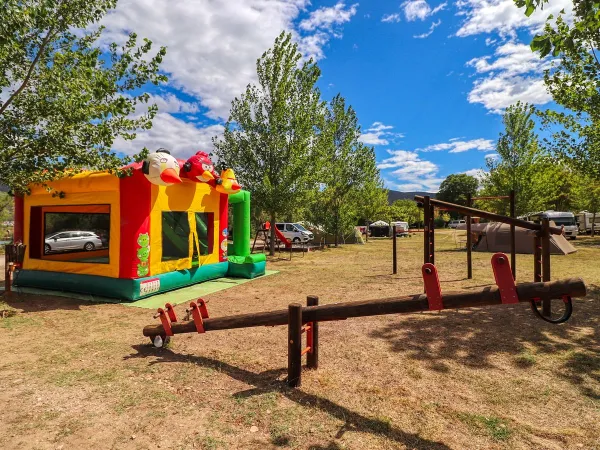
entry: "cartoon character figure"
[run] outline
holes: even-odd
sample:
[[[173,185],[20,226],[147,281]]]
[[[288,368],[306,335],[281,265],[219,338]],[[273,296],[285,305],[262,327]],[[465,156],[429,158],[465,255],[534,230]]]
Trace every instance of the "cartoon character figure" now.
[[[149,271],[149,269],[147,265],[138,264],[137,269],[137,273],[138,277],[143,277],[147,275]]]
[[[155,152],[148,155],[142,166],[142,171],[148,180],[153,184],[158,185],[169,186],[176,183],[181,183],[179,162],[172,156],[171,156],[169,151],[161,148]]]
[[[216,186],[216,180],[218,179],[218,175],[215,170],[214,165],[209,156],[206,152],[199,151],[185,162],[182,168],[186,177],[194,181],[208,183],[214,187]]]
[[[137,242],[140,247],[148,247],[149,245],[149,234],[147,233],[142,233],[138,235]]]
[[[139,249],[138,248],[137,255],[138,259],[143,262],[147,261],[149,257],[149,251],[150,251],[148,247],[143,247]]]
[[[241,187],[237,182],[235,175],[232,169],[227,169],[222,172],[220,177],[221,183],[217,182],[216,189],[219,192],[225,194],[232,194],[236,193],[240,191]]]

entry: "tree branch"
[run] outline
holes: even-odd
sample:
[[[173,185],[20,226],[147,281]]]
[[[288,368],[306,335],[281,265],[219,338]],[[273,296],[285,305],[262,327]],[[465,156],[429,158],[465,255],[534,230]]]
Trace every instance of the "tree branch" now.
[[[589,42],[590,47],[593,55],[598,65],[600,66],[600,62],[597,57],[595,50],[591,42]]]
[[[53,28],[51,27],[48,32],[41,44],[37,54],[32,62],[30,67],[21,85],[6,101],[0,108],[0,113],[1,115],[12,102],[16,97],[27,85],[30,79],[34,69],[48,44],[53,36]]]

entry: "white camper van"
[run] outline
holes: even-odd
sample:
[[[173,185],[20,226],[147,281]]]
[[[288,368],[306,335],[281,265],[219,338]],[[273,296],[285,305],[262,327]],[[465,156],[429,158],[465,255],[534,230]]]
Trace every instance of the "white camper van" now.
[[[557,227],[564,227],[564,236],[569,239],[576,239],[579,231],[574,214],[570,212],[562,212],[550,210],[542,212],[528,215],[524,217],[525,219],[539,224],[543,218],[547,218],[551,221],[554,222]]]
[[[586,211],[582,211],[576,215],[576,221],[578,225],[580,233],[591,233],[592,229],[592,224],[595,223],[594,230],[596,233],[600,233],[600,213],[593,213]]]

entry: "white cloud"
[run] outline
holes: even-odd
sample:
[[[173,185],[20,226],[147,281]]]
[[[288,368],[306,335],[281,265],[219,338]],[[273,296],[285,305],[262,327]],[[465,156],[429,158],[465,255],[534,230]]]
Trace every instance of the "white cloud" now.
[[[335,25],[340,25],[349,21],[356,13],[358,4],[355,4],[347,8],[343,2],[338,2],[334,7],[322,7],[312,12],[311,13],[308,19],[301,21],[300,28],[307,31],[311,31],[320,28],[325,28],[330,29]]]
[[[486,159],[496,160],[500,158],[500,155],[496,153],[489,153],[491,154],[487,154],[483,157]]]
[[[519,100],[535,104],[543,104],[551,101],[551,96],[547,91],[540,73],[550,67],[551,62],[548,58],[540,59],[538,55],[532,52],[528,45],[508,42],[496,48],[494,55],[475,58],[467,62],[467,66],[473,67],[477,75],[483,75],[476,79],[472,89],[468,95],[468,102],[473,103],[480,103],[493,112],[498,112]]]
[[[492,140],[479,138],[467,141],[458,140],[457,138],[452,138],[449,142],[430,145],[426,147],[417,150],[425,152],[447,150],[451,153],[459,153],[471,150],[489,151],[495,149],[495,145]]]
[[[381,22],[390,23],[396,23],[401,21],[401,15],[398,13],[394,13],[392,14],[387,14],[382,17]]]
[[[150,95],[147,104],[142,104],[142,110],[147,109],[147,105],[157,104],[159,113],[197,113],[199,110],[198,104],[183,101],[174,95],[170,93],[165,95]]]
[[[425,33],[419,35],[415,35],[412,37],[423,39],[421,38],[426,38],[432,34],[436,27],[438,27],[441,23],[442,22],[440,18],[436,23],[434,20],[430,26],[429,31]]]
[[[383,160],[377,167],[382,170],[387,169],[396,169],[389,173],[394,176],[400,183],[396,181],[391,181],[399,190],[421,190],[431,192],[436,192],[443,179],[438,176],[439,167],[433,162],[421,159],[418,153],[404,150],[386,150],[392,156]]]
[[[539,8],[528,18],[524,13],[524,8],[518,9],[513,0],[460,0],[455,4],[459,10],[458,15],[466,17],[456,35],[462,37],[485,33],[497,32],[503,37],[515,37],[518,29],[527,29],[531,32],[536,32],[542,29],[547,17],[552,14],[556,17],[562,9],[565,9],[567,21],[571,19],[573,2],[569,0],[550,0],[543,8]]]
[[[304,23],[304,28],[296,29],[294,23],[309,4],[308,0],[230,0],[226,1],[202,0],[173,1],[165,0],[120,0],[116,9],[108,13],[101,23],[107,27],[102,37],[105,43],[112,42],[123,43],[127,38],[129,32],[133,30],[140,36],[149,38],[155,47],[167,46],[167,54],[161,66],[169,75],[170,87],[180,90],[197,98],[203,107],[208,108],[208,116],[215,119],[228,117],[231,100],[243,92],[247,84],[256,80],[255,68],[256,60],[264,51],[272,46],[275,39],[283,30],[290,30],[309,56],[323,58],[323,48],[332,36],[339,36],[339,32],[331,28],[347,21],[356,12],[356,4],[345,9],[340,2],[330,10],[322,7],[311,13]]]
[[[463,172],[464,174],[475,177],[478,181],[480,183],[482,182],[485,177],[485,176],[489,173],[481,169],[474,168]]]
[[[394,127],[389,125],[385,125],[380,122],[374,122],[370,128],[366,129],[366,132],[362,133],[359,139],[362,143],[369,145],[388,145],[390,141],[396,138],[404,137],[403,133],[395,133],[391,131]]]
[[[223,135],[223,125],[213,125],[201,128],[196,127],[193,123],[183,121],[167,113],[158,113],[153,120],[153,127],[149,130],[138,130],[136,139],[132,141],[117,138],[112,149],[130,155],[137,153],[144,147],[152,150],[163,147],[171,151],[174,156],[186,159],[199,150],[210,152],[213,148],[211,137]]]
[[[402,4],[405,16],[408,21],[412,21],[419,20],[423,21],[428,17],[433,15],[442,10],[447,6],[447,3],[445,2],[439,5],[432,9],[428,3],[424,0],[408,0]]]

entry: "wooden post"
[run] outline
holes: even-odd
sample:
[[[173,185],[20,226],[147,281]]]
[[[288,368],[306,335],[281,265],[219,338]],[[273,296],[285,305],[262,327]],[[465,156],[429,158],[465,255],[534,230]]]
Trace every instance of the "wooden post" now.
[[[301,383],[301,363],[302,341],[302,305],[297,303],[291,303],[288,308],[288,375],[287,382],[289,387],[298,387]]]
[[[13,276],[14,268],[14,264],[15,263],[12,262],[8,263],[7,275],[5,279],[5,292],[9,294],[12,290]]]
[[[424,223],[424,230],[423,234],[424,236],[424,259],[423,263],[425,264],[430,262],[430,235],[429,237],[430,229],[429,231],[431,209],[430,206],[430,196],[424,196],[423,199]]]
[[[307,355],[307,367],[311,369],[318,369],[318,360],[319,338],[318,332],[319,330],[319,326],[318,321],[312,321],[312,346],[311,350]],[[318,306],[319,299],[318,296],[307,296],[307,306]]]
[[[429,262],[433,264],[435,264],[435,248],[434,243],[435,239],[434,218],[435,218],[434,211],[434,206],[432,203],[430,206],[431,209],[430,214],[430,227],[429,225],[430,234],[429,232],[430,242],[429,246],[430,252],[430,258]]]
[[[397,244],[396,231],[396,227],[394,224],[392,227],[392,235],[393,259],[393,274],[397,274]]]
[[[467,215],[466,218],[467,240],[466,239],[467,253],[467,278],[472,280],[472,244],[471,219],[472,215]],[[467,196],[467,207],[472,207],[472,200],[470,192]]]
[[[542,245],[540,236],[538,231],[534,238],[534,282],[542,282],[542,261],[541,263],[542,255],[541,249]]]
[[[551,277],[550,256],[550,235],[549,230],[550,226],[548,218],[542,218],[542,234],[541,238],[542,254],[542,282],[550,281]],[[544,300],[543,303],[542,314],[548,317],[551,315],[551,300]]]
[[[514,280],[516,280],[516,238],[515,225],[511,223],[510,227],[511,257],[511,267]],[[515,191],[511,190],[509,195],[510,207],[510,217],[515,219]]]

